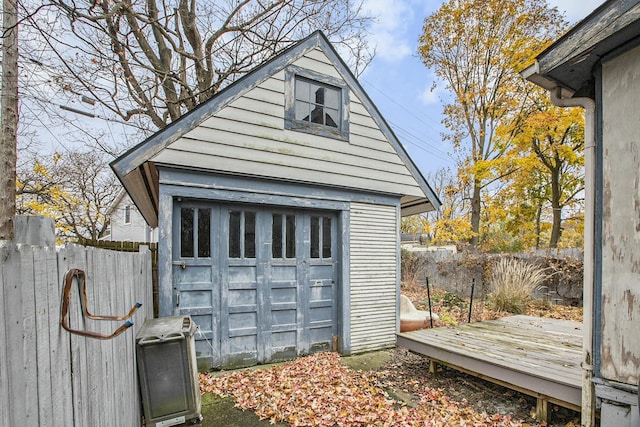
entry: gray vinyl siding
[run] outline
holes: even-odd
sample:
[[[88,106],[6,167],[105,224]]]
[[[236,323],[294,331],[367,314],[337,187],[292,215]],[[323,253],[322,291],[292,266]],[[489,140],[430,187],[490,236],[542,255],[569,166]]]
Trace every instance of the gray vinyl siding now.
[[[424,197],[424,193],[389,141],[354,92],[350,92],[349,117],[349,142],[316,135],[284,129],[284,103],[285,71],[279,71],[233,101],[215,115],[188,132],[153,158],[155,163],[214,170],[226,173],[240,173],[244,175],[313,183],[320,183],[324,185],[395,194]],[[336,78],[343,78],[321,49],[315,48],[292,64],[304,68]]]
[[[350,317],[351,351],[357,353],[395,345],[397,288],[398,280],[398,229],[397,206],[391,206],[357,203],[351,203],[350,215]]]
[[[602,251],[601,260],[602,294],[600,374],[602,378],[622,383],[637,385],[640,372],[640,336],[638,332],[640,324],[640,258],[638,251],[640,240],[640,145],[638,137],[640,133],[640,123],[637,119],[637,113],[628,113],[636,110],[640,96],[640,46],[602,65],[602,144],[603,149],[602,182],[602,232],[601,241]]]

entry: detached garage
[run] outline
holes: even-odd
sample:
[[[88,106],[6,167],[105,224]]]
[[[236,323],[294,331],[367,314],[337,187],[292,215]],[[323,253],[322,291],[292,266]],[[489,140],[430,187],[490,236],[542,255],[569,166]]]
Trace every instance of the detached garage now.
[[[400,278],[399,217],[437,209],[437,198],[362,88],[322,33],[316,32],[234,83],[203,104],[114,160],[111,166],[150,226],[159,228],[159,316],[189,314],[197,324],[196,347],[201,367],[230,368],[290,359],[313,352],[335,349],[345,354],[394,346],[398,325],[397,312]]]

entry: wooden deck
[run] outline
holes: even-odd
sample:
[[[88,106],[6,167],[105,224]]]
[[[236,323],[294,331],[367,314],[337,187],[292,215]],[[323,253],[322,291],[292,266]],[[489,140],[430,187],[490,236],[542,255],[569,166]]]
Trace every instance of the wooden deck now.
[[[581,386],[582,324],[577,322],[518,315],[495,320],[460,325],[454,328],[435,328],[397,334],[397,345],[427,357],[437,364],[442,364],[538,398],[538,416],[546,419],[547,401],[579,411],[581,401]]]

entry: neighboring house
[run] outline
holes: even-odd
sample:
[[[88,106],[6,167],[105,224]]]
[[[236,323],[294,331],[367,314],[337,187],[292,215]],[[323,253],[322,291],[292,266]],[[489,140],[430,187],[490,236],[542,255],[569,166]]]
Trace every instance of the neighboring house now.
[[[197,108],[117,158],[111,166],[150,225],[159,227],[159,315],[190,314],[199,327],[196,348],[201,366],[234,367],[289,359],[311,352],[334,349],[346,354],[394,346],[397,332],[400,277],[400,216],[429,211],[440,205],[438,199],[351,72],[322,33],[316,32],[240,79]]]
[[[145,243],[152,242],[157,242],[157,230],[148,226],[145,220],[129,196],[123,188],[119,193],[107,212],[110,220],[110,233],[101,240],[141,242]]]
[[[619,1],[607,1],[537,57],[536,63],[522,73],[527,79],[549,90],[555,103],[561,106],[583,105],[586,112],[585,135],[585,166],[586,182],[584,306],[583,413],[582,425],[594,425],[594,402],[601,408],[601,426],[640,426],[639,400],[640,362],[640,1]]]

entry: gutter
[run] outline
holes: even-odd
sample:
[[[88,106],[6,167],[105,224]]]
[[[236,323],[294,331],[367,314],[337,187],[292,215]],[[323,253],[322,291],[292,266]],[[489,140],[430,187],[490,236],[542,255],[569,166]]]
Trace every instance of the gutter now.
[[[550,90],[550,98],[553,104],[560,107],[582,107],[585,111],[585,127],[584,131],[585,145],[585,207],[584,230],[584,261],[583,298],[583,357],[581,365],[583,369],[582,388],[581,427],[591,427],[595,425],[595,388],[593,382],[594,371],[593,364],[593,335],[594,277],[595,271],[594,267],[595,253],[595,194],[596,190],[595,181],[595,103],[593,99],[587,97],[567,98],[563,97],[563,90],[558,85]]]

